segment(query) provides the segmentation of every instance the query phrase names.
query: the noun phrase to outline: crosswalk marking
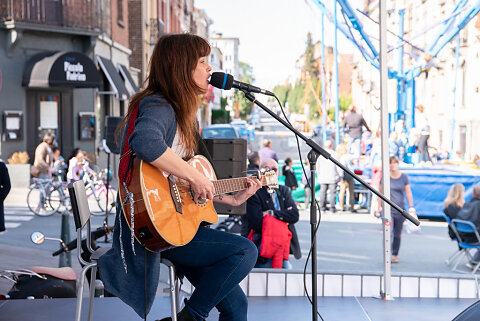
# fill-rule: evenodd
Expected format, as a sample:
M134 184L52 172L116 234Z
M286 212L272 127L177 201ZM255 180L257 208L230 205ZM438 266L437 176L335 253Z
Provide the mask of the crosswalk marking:
M22 224L20 223L15 223L9 222L5 222L5 226L7 229L12 228L16 228L20 226Z
M22 223L30 221L34 218L35 214L30 211L28 207L6 207L5 209L4 207L5 215L5 227L8 229L18 228Z
M15 215L6 215L5 217L5 221L29 221L33 219L33 217L31 216Z

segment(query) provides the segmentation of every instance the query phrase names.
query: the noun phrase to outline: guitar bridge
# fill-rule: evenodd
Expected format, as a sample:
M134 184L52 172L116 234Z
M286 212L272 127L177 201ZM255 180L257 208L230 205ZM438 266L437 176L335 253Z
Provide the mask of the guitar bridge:
M182 200L180 194L180 192L177 185L177 182L173 175L169 175L168 178L170 193L173 203L174 201L175 208L178 213L183 214L182 207Z

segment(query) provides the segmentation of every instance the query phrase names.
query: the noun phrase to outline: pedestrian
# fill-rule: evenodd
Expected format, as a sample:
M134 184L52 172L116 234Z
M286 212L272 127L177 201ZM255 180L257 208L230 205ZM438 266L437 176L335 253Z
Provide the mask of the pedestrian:
M326 204L328 200L330 205L329 210L332 213L336 213L336 192L337 184L340 180L341 175L343 174L341 169L332 162L323 157L319 157L317 163L318 161L317 172L318 182L320 185L320 205L322 210L326 212L327 208ZM327 140L325 143L325 149L333 158L337 159L337 156L335 152L332 148L333 146L332 142ZM329 196L327 200L327 190L329 190Z
M293 163L293 160L289 157L285 159L284 163L285 163L282 168L282 173L285 177L285 186L289 187L292 190L296 190L297 186L298 188L298 183L294 172L292 167Z
M11 184L9 175L8 170L4 162L0 160L0 232L2 232L6 230L5 222L4 205L4 201L8 194L11 188Z
M259 169L260 161L260 157L258 152L257 151L253 151L248 154L248 164L247 171L258 171Z
M361 154L361 140L363 128L364 126L369 132L370 130L365 120L362 115L358 113L355 105L350 105L348 109L349 113L345 116L343 126L345 131L348 135L348 145L347 147L348 153L355 155L356 159L358 160ZM358 166L358 161L356 165Z
M120 124L125 130L119 167L119 184L126 182L130 155L134 153L137 158L149 163L160 171L176 176L189 184L195 202L211 200L233 206L241 205L262 186L258 179L246 178L248 188L233 195L214 196L214 185L208 178L184 160L193 157L199 150L199 146L206 150L199 138L197 123L198 96L207 92L211 68L207 62L211 47L206 40L198 36L186 33L182 34L166 34L159 38L154 48L149 66L146 87L131 98L127 114ZM198 321L207 319L210 312L215 306L220 313L219 320L246 321L248 304L247 298L239 284L253 268L257 258L257 249L253 243L241 236L206 227L200 225L190 243L162 251L161 257L174 263L179 273L188 279L195 289L177 316L178 321ZM159 282L160 263L160 253L147 251L136 241L132 244L132 233L122 211L122 205L118 203L112 246L98 261L99 273L107 291L118 297L133 308L138 315L145 318L152 306Z
M409 182L408 176L399 170L399 160L395 155L389 158L390 184L390 200L404 210L406 210L404 198L406 197L409 205L409 213L415 213L412 191ZM391 209L392 219L392 231L393 235L392 248L392 254L391 263L398 263L399 261L398 255L401 241L401 235L405 218L402 214L392 207ZM382 204L380 199L378 199L379 203L379 210L382 211Z
M429 154L428 147L428 141L430 134L430 128L428 119L425 113L424 106L419 104L415 108L415 126L420 134L418 141L417 146L420 152L420 166L427 165L431 165L431 158Z
M54 162L53 166L54 170L54 174L58 176L58 178L62 181L66 181L67 167L67 165L66 165L63 157L60 150L57 146L53 146L52 150L54 157Z
M464 197L464 193L465 189L464 184L458 183L451 186L449 190L448 194L444 202L444 207L443 211L451 220L457 218L458 213L462 208L465 203ZM455 239L456 237L453 231L449 225L448 227L449 235L451 239Z
M310 164L308 160L306 160L305 163L306 168L305 169L305 173L302 173L302 186L304 189L304 208L308 210L311 202L311 192L312 194L311 180L310 173L311 175L310 168Z
M263 148L258 151L260 157L260 161L262 161L265 159L274 159L278 164L278 158L276 153L272 148L272 143L270 139L264 139L263 142Z
M374 137L372 144L372 148L370 156L370 165L372 172L372 176L370 181L370 185L379 192L380 183L382 175L381 152L381 142L380 131L376 131ZM378 206L378 197L375 193L370 193L371 200L370 201L370 216L380 218L380 212Z
M291 269L291 264L289 261L289 255L293 254L296 259L301 259L301 250L294 224L299 221L299 212L292 196L291 189L286 186L279 185L279 187L270 192L265 186L258 190L255 195L247 200L247 211L246 215L248 228L250 232L250 238L259 248L259 254L255 268L280 268ZM273 170L278 175L279 171L277 162L272 159L267 159L262 161L261 168L268 171Z
M339 196L339 202L340 210L343 211L345 210L344 206L346 190L348 190L350 208L349 206L350 211L355 213L357 211L354 207L355 202L354 187L354 179L351 175L344 171L341 176ZM353 170L353 156L350 154L348 154L345 145L341 144L336 148L336 152L340 162L347 168L350 170Z
M31 172L32 176L37 177L41 179L50 179L54 170L53 168L54 160L54 156L52 151L55 141L55 136L51 133L46 133L43 138L43 140L37 147L35 151L35 156L33 165L31 168Z

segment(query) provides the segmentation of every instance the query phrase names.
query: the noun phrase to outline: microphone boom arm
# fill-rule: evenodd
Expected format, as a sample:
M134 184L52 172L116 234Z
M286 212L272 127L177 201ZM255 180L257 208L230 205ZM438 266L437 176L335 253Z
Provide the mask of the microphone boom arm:
M418 227L420 225L420 221L401 208L372 187L356 174L347 168L342 164L334 158L324 149L311 139L308 138L287 122L278 116L255 98L250 92L243 90L242 91L247 99L261 108L300 138L309 146L316 152L332 162L350 175L365 187L385 202L398 211L407 219Z

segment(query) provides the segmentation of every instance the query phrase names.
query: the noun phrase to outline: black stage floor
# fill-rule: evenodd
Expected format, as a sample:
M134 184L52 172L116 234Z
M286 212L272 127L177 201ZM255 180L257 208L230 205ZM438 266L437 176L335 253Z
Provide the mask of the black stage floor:
M324 320L329 321L363 320L380 321L388 320L393 321L434 321L450 320L477 300L471 299L445 299L403 298L390 301L384 301L374 298L340 297L319 297L318 302L319 310ZM44 300L22 300L0 301L0 321L18 321L31 320L40 321L73 320L75 312L75 299L48 299ZM305 297L249 297L249 311L248 320L253 321L287 320L297 321L312 320L311 306ZM106 320L125 321L144 320L135 314L133 310L116 298L95 298L94 320ZM157 297L147 320L155 320L167 316L170 306L168 297ZM219 320L217 311L213 311L207 320ZM83 320L86 320L87 306L84 304L84 311Z

